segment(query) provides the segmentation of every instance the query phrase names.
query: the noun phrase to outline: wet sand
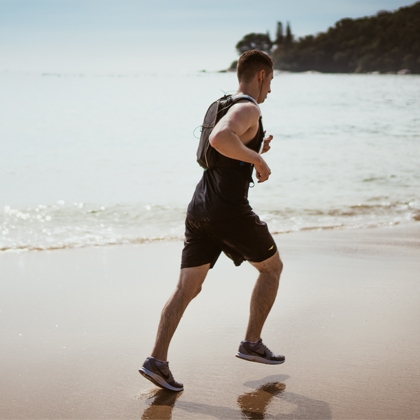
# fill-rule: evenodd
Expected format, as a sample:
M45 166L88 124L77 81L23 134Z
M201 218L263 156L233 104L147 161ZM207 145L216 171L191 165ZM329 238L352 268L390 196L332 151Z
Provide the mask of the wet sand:
M246 362L234 357L246 326L250 293L256 276L255 270L246 264L237 269L223 256L207 278L202 293L190 304L172 343L169 361L176 379L184 383L185 390L179 394L158 390L136 372L152 347L161 308L172 291L177 279L182 243L171 242L115 247L0 255L0 328L1 334L0 419L129 419L133 418L154 419L420 419L420 304L420 223L403 226L370 229L306 232L278 235L276 239L285 265L278 298L266 324L263 337L268 347L286 355L285 365L269 366Z

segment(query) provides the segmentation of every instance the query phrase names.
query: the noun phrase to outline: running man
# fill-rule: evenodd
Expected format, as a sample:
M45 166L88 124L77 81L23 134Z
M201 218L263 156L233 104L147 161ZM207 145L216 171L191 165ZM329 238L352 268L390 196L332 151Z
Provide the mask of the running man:
M236 95L248 95L256 101L242 100L234 104L216 125L210 136L210 144L217 150L219 166L205 171L196 189L187 211L185 237L180 276L176 289L162 310L155 343L151 356L147 358L140 370L141 374L156 385L174 391L183 391L183 385L175 381L167 361L167 355L170 342L184 312L191 300L198 295L208 272L215 264L222 251L238 266L246 260L260 272L251 296L249 321L244 340L240 344L236 356L245 360L269 364L282 364L285 360L285 356L273 354L262 342L261 333L266 319L276 298L282 266L277 247L267 227L252 210L247 199L253 170L259 183L267 181L272 171L259 153L261 146L263 154L270 149L271 135L265 138L258 104L264 102L270 90L273 77L273 64L271 58L261 51L250 50L240 56L237 67L237 74L239 85Z

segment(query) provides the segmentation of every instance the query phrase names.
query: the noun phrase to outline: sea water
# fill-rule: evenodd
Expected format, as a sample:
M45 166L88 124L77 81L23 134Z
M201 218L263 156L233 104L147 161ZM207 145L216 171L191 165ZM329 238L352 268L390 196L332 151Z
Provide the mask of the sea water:
M225 92L235 93L237 83L235 74L195 72L179 74L166 71L131 74L22 73L2 71L0 78L0 251L40 250L133 243L158 240L183 239L185 210L203 171L194 160L202 119L209 104ZM274 233L313 229L339 228L344 229L415 223L420 220L420 75L352 75L276 73L272 85L272 91L261 108L267 134L273 134L272 148L265 156L273 174L266 183L255 183L249 194L251 205Z

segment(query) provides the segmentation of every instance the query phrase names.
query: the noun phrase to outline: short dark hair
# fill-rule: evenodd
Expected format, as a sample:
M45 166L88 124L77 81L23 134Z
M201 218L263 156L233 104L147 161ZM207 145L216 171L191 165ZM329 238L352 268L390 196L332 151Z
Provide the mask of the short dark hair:
M259 71L263 69L268 74L273 72L273 62L271 58L265 53L259 50L248 50L241 55L238 61L237 68L237 76L239 81L243 81L247 82L251 80Z

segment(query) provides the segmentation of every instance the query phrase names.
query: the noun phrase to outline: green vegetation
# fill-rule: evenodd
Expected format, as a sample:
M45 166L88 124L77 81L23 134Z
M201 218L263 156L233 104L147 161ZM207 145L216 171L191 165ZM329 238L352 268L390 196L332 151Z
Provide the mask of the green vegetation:
M288 71L314 71L340 73L376 72L387 73L407 69L412 73L420 74L420 1L411 6L401 8L394 12L380 11L374 16L355 19L346 18L339 21L325 32L314 35L309 35L295 40L288 22L284 34L281 22L277 23L276 39L271 41L269 34L248 34L238 43L236 47L239 54L249 49L255 48L270 53L276 69Z
M237 43L236 48L239 54L241 54L247 50L256 49L263 51L269 54L273 46L273 44L268 33L266 34L255 33L251 33L245 36L242 40Z

